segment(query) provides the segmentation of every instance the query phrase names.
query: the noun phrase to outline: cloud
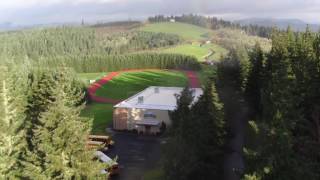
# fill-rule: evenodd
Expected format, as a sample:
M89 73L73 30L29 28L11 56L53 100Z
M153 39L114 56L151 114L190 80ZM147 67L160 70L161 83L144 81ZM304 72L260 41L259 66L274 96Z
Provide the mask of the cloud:
M83 18L89 21L108 20L115 20L133 18L142 18L150 15L161 14L165 14L169 15L173 14L192 13L210 15L214 15L230 19L238 19L246 17L261 17L284 18L297 18L311 22L320 22L320 0L266 0L262 1L258 0L7 0L0 0L0 21L12 21L22 23L37 23L60 22L66 22L79 21Z

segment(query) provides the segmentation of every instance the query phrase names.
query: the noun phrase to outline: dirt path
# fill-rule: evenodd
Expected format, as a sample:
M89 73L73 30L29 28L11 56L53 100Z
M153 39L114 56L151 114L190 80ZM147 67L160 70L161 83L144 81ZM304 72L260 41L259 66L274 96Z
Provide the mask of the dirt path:
M123 100L109 98L101 97L96 96L96 91L104 85L106 84L114 78L119 75L126 72L136 72L150 70L154 71L155 70L160 70L158 69L143 69L137 70L133 69L135 70L125 70L116 72L112 72L107 75L101 79L94 83L89 86L88 91L90 97L92 101L100 103L105 103L116 104L122 101ZM189 81L189 87L193 88L197 88L200 87L200 82L197 73L193 71L181 71L185 73Z

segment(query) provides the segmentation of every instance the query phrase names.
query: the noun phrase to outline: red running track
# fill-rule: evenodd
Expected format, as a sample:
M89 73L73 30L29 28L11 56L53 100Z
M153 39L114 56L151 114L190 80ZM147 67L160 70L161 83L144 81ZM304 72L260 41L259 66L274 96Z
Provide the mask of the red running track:
M95 102L101 103L105 103L116 104L122 101L123 100L113 99L109 98L101 97L96 96L96 91L115 77L119 75L124 72L144 71L146 71L145 69L141 69L139 70L127 70L115 72L112 72L110 73L106 76L94 83L89 86L88 91L90 98ZM200 82L196 72L192 71L183 71L186 75L189 81L189 87L194 88L199 88L200 86Z

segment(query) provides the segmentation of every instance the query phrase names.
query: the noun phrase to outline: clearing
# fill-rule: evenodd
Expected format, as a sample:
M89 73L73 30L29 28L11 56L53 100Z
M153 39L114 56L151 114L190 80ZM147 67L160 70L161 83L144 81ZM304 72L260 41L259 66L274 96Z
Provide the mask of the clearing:
M123 100L141 91L150 86L168 86L166 87L174 86L183 87L187 85L188 80L184 73L176 71L170 71L156 70L158 71L153 71L131 72L125 72L120 75L115 77L96 91L96 95L99 97L111 98L112 99Z
M156 32L163 33L174 34L178 35L187 40L204 40L209 38L212 31L208 29L193 25L182 23L177 22L173 23L169 22L165 22L161 23L156 23L148 24L141 28L140 29L141 31Z
M85 109L82 111L81 116L91 118L93 119L92 133L94 134L101 135L106 134L106 128L110 125L112 124L113 110L113 105L111 104L105 104L97 103L93 102L93 103L87 105Z
M89 81L92 80L97 80L105 76L107 73L78 73L78 76L80 79L81 80L87 84L89 84Z
M183 72L176 71L156 70L147 70L149 71L127 72L123 72L117 76L112 78L96 90L97 97L101 97L110 98L114 99L121 100L125 99L141 91L150 86L174 86L183 87L188 84L188 77L191 79L189 80L197 86L198 82L192 82L198 80L194 77L191 77L192 73L187 73L188 76ZM88 117L93 119L93 123L92 132L94 134L101 135L106 134L105 128L112 125L113 108L113 104L92 102L91 104L87 105L81 114L84 117ZM82 77L93 80L96 79L100 79L102 74L114 74L112 73L97 73L96 76L90 72L86 74L80 74L80 78Z
M167 53L182 54L186 55L195 56L198 60L199 61L204 61L206 56L207 56L210 54L212 55L208 57L211 60L220 60L221 56L223 56L227 55L228 51L224 48L218 45L214 44L207 44L200 46L200 43L193 43L191 44L184 44L173 47L171 47L167 49L162 50L161 52Z

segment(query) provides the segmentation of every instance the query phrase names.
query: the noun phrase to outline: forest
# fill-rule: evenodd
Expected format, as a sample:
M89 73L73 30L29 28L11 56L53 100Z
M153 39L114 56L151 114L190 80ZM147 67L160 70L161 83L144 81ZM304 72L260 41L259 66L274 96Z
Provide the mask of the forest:
M175 19L175 21L179 22L188 23L207 28L215 30L218 29L224 28L239 29L244 31L248 34L250 35L257 36L265 38L270 38L270 37L272 33L272 28L268 27L253 25L242 25L228 21L216 18L217 17L206 17L199 15L188 14L190 15L183 14L185 15L177 16L170 16L158 15L147 19L151 22L167 22L171 20L169 19Z
M187 15L171 17L161 16L149 17L150 23L167 22L172 18L179 22L191 24L212 30L205 37L227 49L229 53L211 65L199 63L196 57L183 54L163 53L157 50L178 45L186 41L180 35L173 34L132 30L143 25L135 22L102 23L92 26L46 28L0 33L0 133L0 179L105 179L100 173L101 163L92 159L92 151L85 150L85 142L93 126L92 119L79 115L90 102L85 85L79 78L77 73L104 73L121 70L134 69L172 69L196 71L201 77L204 93L194 104L192 91L187 86L177 98L177 108L170 113L172 124L163 135L166 141L161 151L163 156L159 167L161 174L158 178L168 180L191 180L228 179L231 174L242 180L316 180L320 179L320 35L308 29L304 32L294 32L289 28L285 31L257 26L242 26L212 17L208 18L196 15ZM225 172L226 158L234 154L245 157L243 168ZM242 126L241 134L244 138L243 147L232 147L232 140L240 134L235 130ZM108 32L107 27L129 26L129 30Z
M243 153L228 145L234 135L234 126L230 123L233 118L242 119L246 122L248 131L245 135L244 153L246 165L244 169L237 169L235 173L245 180L281 180L285 179L296 180L306 179L315 180L320 179L320 125L320 94L319 90L320 84L320 34L311 32L308 28L304 33L293 33L289 28L286 32L274 31L272 35L272 50L268 53L264 53L258 43L249 53L249 64L243 63L244 59L235 52L230 52L229 56L217 66L217 76L213 77L205 87L205 93L196 104L192 104L192 93L187 89L183 92L178 101L178 108L172 114L173 124L169 132L170 140L168 145L165 149L164 176L168 179L175 179L179 177L183 179L220 179L227 177L223 172L222 168L224 163L222 156L231 153ZM201 123L195 125L195 120L205 122L205 126Z

